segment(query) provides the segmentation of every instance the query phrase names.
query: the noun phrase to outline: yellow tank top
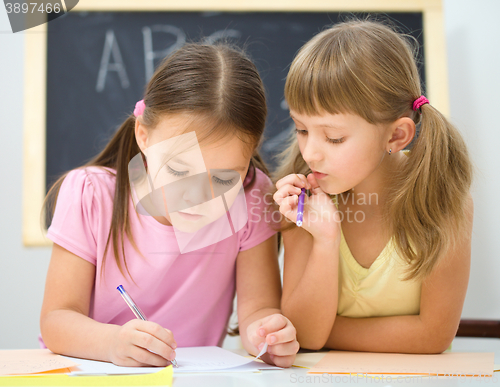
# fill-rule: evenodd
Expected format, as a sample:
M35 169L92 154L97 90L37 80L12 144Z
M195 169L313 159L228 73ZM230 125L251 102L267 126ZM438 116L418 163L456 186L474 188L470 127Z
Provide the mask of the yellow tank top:
M337 314L346 317L356 318L393 316L400 315L418 315L420 312L421 280L413 280L403 281L407 264L402 258L397 255L392 238L369 268L362 267L354 258L346 242L343 232L341 232L341 237L339 267L339 297ZM410 151L403 151L405 155L409 157ZM451 350L451 343L447 350Z
M338 315L355 318L403 315L419 315L420 307L421 281L417 280L403 281L407 264L402 258L397 255L392 238L369 268L364 268L356 261L351 252L342 233L341 234L339 269L339 290Z

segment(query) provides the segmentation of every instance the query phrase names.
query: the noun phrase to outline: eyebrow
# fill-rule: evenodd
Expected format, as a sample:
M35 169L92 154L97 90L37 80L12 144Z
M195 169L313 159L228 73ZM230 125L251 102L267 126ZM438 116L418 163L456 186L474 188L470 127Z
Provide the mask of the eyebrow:
M246 171L244 170L248 168L245 166L239 166L239 167L232 169L218 169L222 172L227 172L234 171L241 172ZM188 167L192 167L192 165L181 159L175 157L171 160L177 163Z
M337 130L341 130L345 128L344 127L332 124L326 123L321 123L323 124L315 125L315 127L321 128L325 128ZM290 116L292 119L297 121L302 124L300 121L291 114L290 115Z
M243 172L247 167L245 166L239 166L239 167L232 169L218 169L219 171L224 172L232 172L230 171Z
M316 127L323 128L333 129L336 130L340 130L345 129L341 126L338 126L330 124L319 124L321 125L316 125Z
M182 165L190 167L192 167L192 165L185 161L174 156L171 160L174 162L179 164Z

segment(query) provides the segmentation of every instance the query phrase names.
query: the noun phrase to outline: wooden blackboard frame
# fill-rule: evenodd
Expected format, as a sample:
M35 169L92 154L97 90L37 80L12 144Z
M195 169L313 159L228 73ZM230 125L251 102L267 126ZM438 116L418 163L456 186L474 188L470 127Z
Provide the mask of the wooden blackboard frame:
M163 0L80 0L79 4L70 12L101 11L132 11L136 12L175 11L262 12L377 12L387 13L410 12L422 13L423 23L426 88L427 97L445 115L449 115L449 103L446 48L442 0L271 0L241 0L237 2L233 0L216 0L212 2L197 0L185 0L181 2L171 2ZM23 218L22 236L24 246L48 246L52 244L45 236L45 231L41 219L41 210L45 194L46 174L46 131L47 87L46 83L47 65L47 23L31 29L25 36L24 113Z

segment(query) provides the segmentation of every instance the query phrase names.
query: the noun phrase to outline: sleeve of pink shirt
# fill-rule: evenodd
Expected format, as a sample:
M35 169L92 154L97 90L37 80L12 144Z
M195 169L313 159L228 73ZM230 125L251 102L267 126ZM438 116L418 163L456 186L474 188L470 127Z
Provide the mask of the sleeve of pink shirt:
M58 195L54 214L51 225L48 230L47 237L57 244L76 255L95 265L96 265L96 257L97 245L95 235L98 225L98 213L97 202L94 197L95 195L95 189L85 169L77 169L68 173L61 186Z
M277 233L279 227L280 213L274 214L275 209L271 207L273 200L271 192L272 188L272 183L268 176L260 170L256 169L257 174L255 184L245 193L248 213L248 221L246 225L242 230L242 236L240 242L240 251L247 250L258 245Z

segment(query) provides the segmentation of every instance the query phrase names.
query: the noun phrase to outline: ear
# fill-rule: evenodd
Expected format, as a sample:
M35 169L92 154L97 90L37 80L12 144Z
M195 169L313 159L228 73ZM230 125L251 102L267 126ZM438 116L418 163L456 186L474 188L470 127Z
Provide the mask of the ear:
M147 148L148 138L148 131L146 127L141 123L140 119L136 118L135 123L135 135L137 143L142 152Z
M411 118L407 117L402 117L390 125L389 141L387 143L387 151L392 148L392 153L394 153L404 149L413 139L415 135L416 131L416 126L414 122Z

